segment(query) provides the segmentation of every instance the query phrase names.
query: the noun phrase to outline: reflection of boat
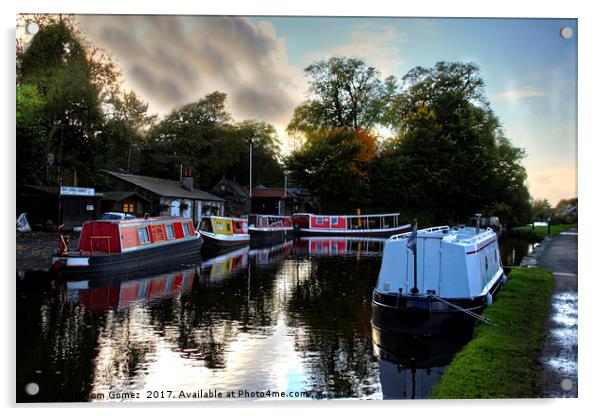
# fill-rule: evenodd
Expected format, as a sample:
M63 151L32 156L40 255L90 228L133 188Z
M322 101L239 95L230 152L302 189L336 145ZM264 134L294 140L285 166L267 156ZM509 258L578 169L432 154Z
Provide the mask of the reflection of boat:
M406 231L410 229L410 224L400 224L400 214L396 213L382 214L356 215L320 215L304 213L293 214L293 222L295 227L301 235L355 236L376 237L386 237Z
M467 331L456 334L416 335L406 334L401 335L382 331L373 326L372 335L374 354L379 360L380 380L384 399L422 399L427 398L432 388L438 381L453 358L470 339L471 333Z
M238 271L247 268L248 262L249 246L244 247L210 252L203 254L202 270L209 271L209 277L211 280L220 279Z
M191 291L196 273L196 267L188 269L161 274L150 277L134 279L96 279L76 281L70 281L66 282L67 292L67 302L78 302L90 310L101 310L126 308L135 302L159 299L170 298L177 293Z
M273 263L282 259L288 255L291 251L294 245L293 241L289 240L282 243L278 245L259 247L252 248L249 252L249 256L253 258L255 264L259 264L264 265Z
M477 228L451 228L444 226L393 236L386 242L378 281L373 293L372 321L375 326L393 331L424 333L454 330L459 325L472 322L476 314L480 313L493 298L504 278L496 234L491 229L481 230Z
M371 255L371 254L380 255L382 252L384 243L387 239L380 238L344 237L302 237L295 242L294 247L294 254L304 256L318 256L322 255L327 256L336 256L356 254Z
M158 217L160 218L88 221L84 223L76 250L69 251L64 237L59 235L60 251L52 257L52 267L67 274L94 274L98 276L102 274L131 271L163 265L167 262L175 263L183 258L199 254L203 240L198 232L195 232L192 221L188 218L174 217Z
M247 219L243 218L220 217L214 216L202 217L200 224L200 232L205 242L207 247L214 248L227 247L231 247L249 244L250 238Z
M249 215L249 233L253 240L274 242L276 241L280 242L293 237L294 232L292 218L289 216L257 215Z

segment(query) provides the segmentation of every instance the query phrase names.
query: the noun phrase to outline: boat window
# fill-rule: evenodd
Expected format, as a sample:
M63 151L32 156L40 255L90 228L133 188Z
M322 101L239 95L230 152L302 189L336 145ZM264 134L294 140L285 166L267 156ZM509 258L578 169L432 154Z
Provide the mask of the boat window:
M241 223L239 222L235 222L235 227L236 231L240 231L241 229Z
M229 233L231 230L231 224L229 223L226 224L227 230Z
M489 257L485 256L485 271L488 272L488 258Z
M170 239L171 239L175 238L175 236L173 224L167 224L166 227L167 238Z
M182 224L184 236L186 236L190 235L190 230L189 223L187 222Z
M139 239L141 244L145 244L150 243L150 239L149 234L147 227L141 227L138 229Z
M322 225L323 223L323 217L317 217L316 221L318 225Z
M332 218L331 223L333 225L338 225L338 218Z

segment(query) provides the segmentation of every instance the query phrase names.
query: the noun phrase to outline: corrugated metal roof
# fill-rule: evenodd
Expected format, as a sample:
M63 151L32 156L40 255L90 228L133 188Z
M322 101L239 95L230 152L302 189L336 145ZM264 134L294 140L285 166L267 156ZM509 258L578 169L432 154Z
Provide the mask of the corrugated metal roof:
M225 200L219 197L196 188L193 188L193 191L189 191L183 188L179 181L136 175L105 171L109 175L145 189L160 196L167 197L183 198L188 199L224 202Z

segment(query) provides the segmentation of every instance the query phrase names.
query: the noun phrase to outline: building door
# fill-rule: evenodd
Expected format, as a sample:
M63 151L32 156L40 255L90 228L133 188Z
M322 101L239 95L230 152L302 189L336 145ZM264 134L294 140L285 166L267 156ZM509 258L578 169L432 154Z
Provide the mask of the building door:
M175 200L171 201L171 208L170 215L174 217L180 216L180 203L178 200Z

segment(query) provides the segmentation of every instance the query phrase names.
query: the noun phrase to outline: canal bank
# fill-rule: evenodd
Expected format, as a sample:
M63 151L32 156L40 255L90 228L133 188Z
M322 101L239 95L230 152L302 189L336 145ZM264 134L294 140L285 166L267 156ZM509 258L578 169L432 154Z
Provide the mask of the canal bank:
M512 271L508 284L500 294L494 305L487 309L484 315L496 323L494 327L477 325L475 337L456 357L439 383L433 389L431 398L478 398L547 397L577 397L577 228L565 231L554 237L547 237L528 255L520 262L522 267Z
M534 266L548 269L553 272L554 284L550 311L546 324L546 336L542 349L541 361L543 368L544 389L542 397L578 397L578 230L575 228L562 232L557 237L547 238L528 256L524 259L522 265L529 267Z
M474 338L458 353L439 382L432 390L430 398L445 399L489 398L526 398L541 397L543 386L540 360L541 346L545 336L545 324L548 313L553 283L552 273L548 270L536 268L517 268L510 273L507 285L499 293L495 302L485 310L484 315L493 325L476 324Z

